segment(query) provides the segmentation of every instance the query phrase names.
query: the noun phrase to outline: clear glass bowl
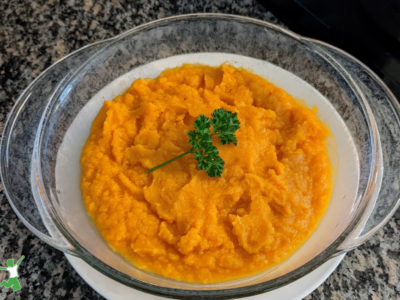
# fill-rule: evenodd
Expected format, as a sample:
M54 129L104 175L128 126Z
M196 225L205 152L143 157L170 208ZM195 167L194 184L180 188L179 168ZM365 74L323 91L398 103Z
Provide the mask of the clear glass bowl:
M345 52L319 41L308 39L269 23L244 17L218 14L191 14L163 19L140 26L111 39L89 45L69 55L50 67L31 83L18 99L5 126L1 143L1 175L5 192L15 212L25 225L41 239L56 248L79 257L107 276L129 286L152 293L172 297L236 297L257 294L283 286L305 275L332 257L349 250L361 244L388 221L399 205L400 139L399 104L393 95L379 78L363 64ZM85 213L81 199L61 199L55 172L58 151L68 127L85 104L101 89L109 83L134 68L155 60L181 54L200 52L218 52L238 54L268 61L296 75L310 84L329 100L341 116L350 132L357 149L360 173L357 195L347 216L337 216L338 231L327 234L326 242L308 250L307 254L296 261L291 258L279 265L259 274L238 280L206 285L174 281L136 268L111 250L101 238Z

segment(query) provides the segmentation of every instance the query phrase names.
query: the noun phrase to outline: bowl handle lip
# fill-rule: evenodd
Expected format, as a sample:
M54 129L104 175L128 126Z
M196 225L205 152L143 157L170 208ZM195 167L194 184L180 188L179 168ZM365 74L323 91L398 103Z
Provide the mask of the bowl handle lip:
M357 225L349 234L339 246L336 253L338 254L349 251L361 245L380 229L391 217L397 209L396 207L383 219L366 232L363 234L363 230L372 214L379 196L380 188L376 188L367 196L369 199L365 208L359 220ZM374 179L374 185L380 187L382 183L384 169L383 164L378 170ZM383 155L381 151L377 162L378 165L383 162Z
M6 191L5 193L7 198L10 205L15 213L25 226L34 234L41 240L56 249L68 254L79 257L79 251L74 247L70 244L66 244L52 236L48 235L44 233L38 229L27 220L20 212L14 204L9 196Z
M26 219L24 215L17 207L13 199L9 193L7 189L6 185L4 185L4 193L10 205L14 212L17 216L27 228L41 240L60 251L76 256L79 256L79 251L73 246L69 243L67 243L61 239L57 238L52 235L48 235L43 232ZM43 220L42 209L38 207L40 215L47 230L51 232L55 230L48 230L50 228L44 219ZM34 197L37 205L36 197Z
M368 221L373 214L373 211L379 195L380 189L383 179L385 163L383 157L383 152L381 142L379 142L378 145L378 152L376 164L381 166L377 171L373 179L374 185L380 188L372 190L369 194L365 195L369 200L358 222L358 225L354 227L344 240L340 244L332 255L332 256L336 256L351 250L359 246L365 242L387 223L400 206L400 198L394 199L395 203L385 217L375 224L365 232L363 231ZM327 48L351 61L361 67L371 79L376 82L386 95L389 100L393 110L400 116L400 99L398 100L387 86L370 68L356 58L342 50L334 46L316 39L301 37L304 41L313 43L323 48ZM380 136L379 131L377 133L379 141L380 141ZM332 56L331 59L335 59Z
M0 169L0 178L3 185L3 191L12 209L17 216L28 229L40 239L55 248L63 252L80 257L80 250L65 239L62 236L61 232L54 227L54 223L50 218L43 219L44 213L40 211L42 206L38 204L37 197L35 197L35 202L42 220L50 234L46 234L29 221L21 210L19 210L16 204L16 199L17 195L12 194L7 185L7 168L4 160L7 160L8 144L9 138L17 118L21 109L26 103L32 90L43 80L46 80L46 74L48 74L50 70L62 63L65 63L89 50L91 50L95 47L99 48L96 52L113 40L115 38L110 38L92 43L70 53L66 56L56 62L46 69L27 86L17 99L13 107L9 113L2 132L0 143L1 158ZM33 188L36 184L32 186L32 171L31 174L31 192L34 193ZM49 222L53 225L48 226L45 222Z
M18 210L14 209L18 216L30 230L46 243L55 248L61 251L75 256L79 256L77 248L71 244L62 232L58 225L59 224L52 214L48 204L48 199L42 196L46 194L43 191L44 187L40 185L40 181L37 178L36 174L36 169L33 162L37 152L34 150L32 157L31 170L31 189L34 200L39 213L43 223L47 230L49 235L42 232L36 228L24 218Z

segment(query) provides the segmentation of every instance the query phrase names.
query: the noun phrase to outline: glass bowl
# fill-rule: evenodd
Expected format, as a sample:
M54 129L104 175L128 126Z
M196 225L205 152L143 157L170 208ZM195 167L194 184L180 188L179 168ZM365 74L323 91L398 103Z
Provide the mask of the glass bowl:
M113 38L86 46L70 54L50 67L28 86L19 98L10 114L4 129L1 145L1 176L5 192L13 209L25 225L41 239L57 249L79 257L107 276L124 284L150 293L172 297L217 297L226 298L253 295L281 287L307 274L332 257L345 252L361 244L388 221L399 205L400 138L399 105L392 93L378 77L364 65L348 54L328 44L302 37L292 32L266 22L244 17L219 14L193 14L167 18L142 25ZM87 215L80 197L66 197L56 176L57 162L59 151L69 127L83 107L104 87L116 79L135 68L160 59L182 54L205 52L227 53L241 55L269 62L297 76L329 100L344 122L353 140L358 157L359 178L354 186L355 199L333 199L321 224L329 219L331 230L322 232L325 237L323 241L315 242L315 234L297 252L284 262L256 275L236 280L212 284L199 284L176 281L136 268L110 249L100 236ZM338 214L336 208L350 200L345 214ZM347 159L343 154L336 163L343 164ZM79 166L79 156L69 162ZM79 175L69 179L79 184ZM70 143L83 143L85 140L73 141Z

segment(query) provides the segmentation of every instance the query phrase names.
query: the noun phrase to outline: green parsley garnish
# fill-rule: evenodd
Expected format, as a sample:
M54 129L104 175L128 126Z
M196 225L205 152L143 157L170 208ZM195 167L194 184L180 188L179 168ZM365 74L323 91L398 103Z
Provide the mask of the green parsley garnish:
M224 166L224 162L220 156L217 148L212 142L212 138L215 134L219 137L221 145L232 143L236 146L237 144L237 139L234 133L240 128L240 123L237 118L237 113L233 113L221 108L215 110L212 114L212 120L203 115L199 115L198 119L194 123L194 130L188 132L189 140L189 144L193 147L188 151L181 154L176 157L146 171L148 173L153 171L182 157L188 154L193 153L198 163L198 169L205 170L209 177L221 177ZM213 131L211 134L210 130L211 124L213 127Z

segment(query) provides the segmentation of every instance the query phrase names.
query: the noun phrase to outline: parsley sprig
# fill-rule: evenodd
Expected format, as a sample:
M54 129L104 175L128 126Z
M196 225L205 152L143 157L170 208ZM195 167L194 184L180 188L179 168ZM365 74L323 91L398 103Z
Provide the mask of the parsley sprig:
M215 134L219 137L221 145L232 143L236 146L237 144L237 139L234 133L240 128L240 123L237 117L237 113L232 113L222 108L214 110L212 114L212 120L203 115L199 115L198 119L194 123L194 130L188 132L189 139L189 143L192 147L190 150L148 170L145 172L149 173L186 155L192 153L197 161L198 169L205 170L209 177L221 177L224 166L224 162L220 156L218 149L212 142L212 138ZM212 124L213 131L209 130Z

